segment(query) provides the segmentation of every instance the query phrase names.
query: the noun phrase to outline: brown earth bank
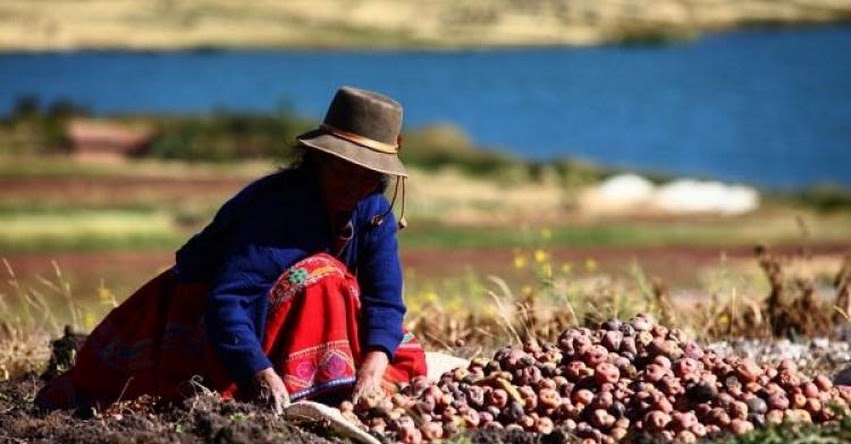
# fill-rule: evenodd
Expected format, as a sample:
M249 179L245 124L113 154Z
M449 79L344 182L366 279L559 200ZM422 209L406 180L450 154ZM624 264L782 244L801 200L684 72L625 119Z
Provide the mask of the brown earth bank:
M126 176L112 177L37 177L0 179L0 203L21 202L63 203L74 202L79 205L124 203L131 204L179 202L190 200L222 200L249 183L253 179L242 177L228 177L224 175L220 177L130 177Z

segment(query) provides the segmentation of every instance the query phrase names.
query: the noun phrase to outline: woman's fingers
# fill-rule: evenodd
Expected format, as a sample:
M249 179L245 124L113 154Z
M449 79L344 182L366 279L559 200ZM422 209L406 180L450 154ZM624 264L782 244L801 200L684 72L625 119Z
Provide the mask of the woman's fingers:
M375 375L365 375L358 378L353 392L352 401L354 404L365 403L371 406L375 406L380 402L384 395L380 385L380 379L376 380Z
M279 375L271 368L267 368L255 374L255 382L257 385L257 399L270 408L277 414L281 414L284 408L290 404L290 400L288 392L285 385Z
M357 378L353 393L352 401L356 404L361 401L365 401L369 404L377 404L382 398L384 394L381 388L381 383L388 364L389 359L385 353L380 351L368 351L358 371Z

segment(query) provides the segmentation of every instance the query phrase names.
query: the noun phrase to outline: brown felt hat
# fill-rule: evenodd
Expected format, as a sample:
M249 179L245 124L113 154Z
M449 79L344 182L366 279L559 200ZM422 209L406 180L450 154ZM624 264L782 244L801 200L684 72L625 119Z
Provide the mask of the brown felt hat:
M403 113L402 107L397 101L376 92L345 86L337 91L328 109L323 122L318 128L298 136L297 140L303 145L341 158L363 167L386 174L408 177L406 171L398 156Z

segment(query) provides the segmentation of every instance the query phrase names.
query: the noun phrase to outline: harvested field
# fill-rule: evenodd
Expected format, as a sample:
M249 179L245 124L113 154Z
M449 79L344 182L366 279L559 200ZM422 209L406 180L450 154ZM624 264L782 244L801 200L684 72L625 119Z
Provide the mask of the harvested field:
M610 320L593 328L571 328L561 333L556 342L527 342L524 346L502 347L490 358L475 358L468 368L445 373L437 382L416 379L397 396L354 405L345 402L340 406L345 416L385 442L421 442L444 438L455 442L568 443L612 442L693 442L698 437L714 438L713 443L755 430L770 430L783 420L797 421L793 431L818 421L821 432L848 439L851 431L840 422L841 415L827 406L847 409L851 386L834 386L826 376L851 362L847 344L818 341L797 349L782 340L768 347L746 342L699 345L675 329L669 329L641 315L626 322ZM346 442L345 438L331 434L327 425L292 421L252 404L225 401L199 387L196 395L179 404L165 404L148 397L121 401L103 410L87 409L46 413L37 411L32 403L35 394L55 367L69 364L69 347L79 347L81 337L68 336L54 343L54 355L47 373L40 378L33 373L0 383L0 441L13 443L38 442L124 443L129 442L184 443Z

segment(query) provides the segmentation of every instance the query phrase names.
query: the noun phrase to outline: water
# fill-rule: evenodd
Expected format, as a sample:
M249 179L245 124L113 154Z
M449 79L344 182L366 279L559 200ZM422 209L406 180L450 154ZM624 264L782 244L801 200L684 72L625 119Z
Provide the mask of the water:
M9 112L16 97L35 93L43 102L66 97L101 114L119 112L157 112L178 113L222 109L269 111L285 105L302 114L320 119L334 90L343 83L384 91L405 104L407 126L450 121L467 131L475 142L529 159L580 158L608 165L742 182L779 189L828 182L851 186L851 162L847 161L851 140L851 28L831 27L797 30L749 31L718 34L687 44L663 47L630 47L523 49L447 53L414 51L396 52L298 52L264 51L147 53L141 52L97 52L26 54L0 54L0 112Z

